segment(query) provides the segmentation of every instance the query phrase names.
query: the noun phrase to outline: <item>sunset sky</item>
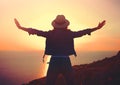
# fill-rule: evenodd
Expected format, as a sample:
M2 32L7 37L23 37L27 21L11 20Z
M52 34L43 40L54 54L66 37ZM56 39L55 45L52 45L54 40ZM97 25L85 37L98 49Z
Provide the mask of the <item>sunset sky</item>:
M20 85L18 84L10 84L11 80L18 83L19 82L14 80L19 80L20 83L24 81L24 82L46 75L47 68L49 64L43 64L42 59L42 54L45 47L45 39L41 37L34 35L29 35L28 33L18 29L15 24L14 22L14 18L17 18L21 25L25 27L30 27L35 28L39 30L48 31L53 29L51 22L55 19L57 15L62 14L70 21L70 24L68 28L74 31L82 30L88 28L97 27L98 23L104 20L106 20L106 25L101 29L91 34L91 36L86 35L80 38L75 39L75 48L79 57L72 59L72 64L77 64L89 63L107 56L109 55L113 55L112 51L116 51L120 50L120 0L0 0L0 76L0 80L6 83L6 78L9 85ZM79 52L80 51L95 51L95 54L94 52L90 54L89 53ZM100 53L96 52L96 51L111 51L107 53ZM47 59L46 57L46 62L49 61L49 56ZM7 85L7 84L1 84L3 85ZM10 81L8 81L9 78ZM31 52L26 52L29 51ZM36 51L35 53L33 52Z
M17 18L21 25L27 27L32 27L41 30L47 31L52 29L51 23L55 18L58 14L64 14L66 17L70 22L69 28L74 31L81 30L88 28L95 27L100 21L105 20L107 21L105 26L102 29L95 32L90 36L85 36L81 38L75 39L75 48L81 50L93 50L91 51L98 50L120 50L120 4L120 0L0 0L0 46L0 50L44 50L45 44L45 39L41 37L35 36L30 36L25 32L18 29L17 28L14 23L14 18Z

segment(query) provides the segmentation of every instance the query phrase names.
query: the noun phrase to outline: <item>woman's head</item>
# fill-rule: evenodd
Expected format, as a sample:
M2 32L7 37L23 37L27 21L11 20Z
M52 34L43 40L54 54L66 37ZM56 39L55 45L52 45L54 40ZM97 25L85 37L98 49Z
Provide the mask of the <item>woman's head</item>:
M57 15L56 19L52 21L52 26L56 29L60 29L67 28L70 23L65 17L64 15Z

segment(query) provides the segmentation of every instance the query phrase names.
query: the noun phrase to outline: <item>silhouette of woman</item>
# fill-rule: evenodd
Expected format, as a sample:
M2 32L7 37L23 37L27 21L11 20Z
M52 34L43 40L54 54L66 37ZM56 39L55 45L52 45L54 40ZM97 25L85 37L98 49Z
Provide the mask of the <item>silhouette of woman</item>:
M76 57L76 53L74 49L74 38L82 37L82 36L87 34L90 35L91 35L91 32L95 31L101 28L105 25L105 20L98 24L98 26L90 29L91 28L87 29L78 31L70 31L72 30L68 29L68 25L70 24L68 20L66 19L64 15L57 15L56 19L52 21L52 27L53 25L54 29L49 31L44 31L38 30L31 28L22 27L17 20L18 19L14 19L15 22L17 27L20 29L25 31L32 35L36 34L37 36L41 36L46 38L46 43L45 54L50 55L51 55L51 57L48 70L47 73L46 85L55 85L55 82L59 74L61 73L64 77L66 81L67 85L74 85L73 82L73 72L69 56L71 55L75 55Z

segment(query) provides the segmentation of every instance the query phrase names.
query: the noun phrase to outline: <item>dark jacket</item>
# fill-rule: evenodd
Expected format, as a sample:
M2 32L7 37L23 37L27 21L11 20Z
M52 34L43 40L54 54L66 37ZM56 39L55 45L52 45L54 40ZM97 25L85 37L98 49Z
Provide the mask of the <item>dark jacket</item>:
M73 53L76 57L76 53L74 47L74 38L80 37L87 34L90 34L91 30L92 29L88 29L80 31L74 32L70 30L66 29L56 29L49 31L42 31L34 29L30 29L27 31L31 34L38 34L36 35L41 36L46 38L46 41L45 54L50 55L57 55L55 56L64 55L73 55Z

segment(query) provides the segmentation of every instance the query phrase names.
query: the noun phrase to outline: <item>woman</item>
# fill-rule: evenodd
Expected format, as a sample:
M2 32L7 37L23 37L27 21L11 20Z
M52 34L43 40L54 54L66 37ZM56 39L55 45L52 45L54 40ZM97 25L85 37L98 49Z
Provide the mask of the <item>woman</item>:
M51 55L51 57L48 70L47 73L46 85L55 85L55 82L59 74L61 73L64 77L66 81L67 85L73 85L73 72L69 56L71 55L75 55L76 57L76 53L74 49L74 38L80 37L87 34L90 35L91 35L91 32L95 31L101 28L105 25L105 20L98 24L98 26L94 28L90 29L91 28L87 29L78 31L74 32L76 31L70 31L72 30L68 29L68 25L70 24L68 20L66 19L64 15L58 15L54 21L53 19L52 25L54 29L49 31L45 31L37 30L32 28L28 28L22 27L16 19L14 19L17 27L20 29L25 31L32 35L36 34L37 36L41 36L46 38L46 42L45 55Z

